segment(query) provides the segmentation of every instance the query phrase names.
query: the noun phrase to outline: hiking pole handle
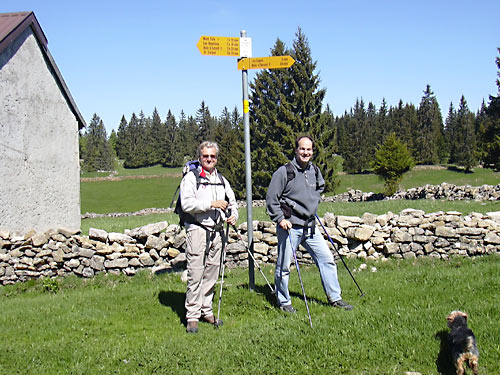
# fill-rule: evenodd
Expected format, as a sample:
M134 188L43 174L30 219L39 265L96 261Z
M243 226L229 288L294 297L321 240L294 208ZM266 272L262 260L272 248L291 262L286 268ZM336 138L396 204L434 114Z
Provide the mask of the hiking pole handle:
M315 216L317 220L323 229L324 232L327 236L330 242L337 253L348 272L358 289L362 297L365 296L348 267L342 255L337 248L322 222L321 221L317 214Z

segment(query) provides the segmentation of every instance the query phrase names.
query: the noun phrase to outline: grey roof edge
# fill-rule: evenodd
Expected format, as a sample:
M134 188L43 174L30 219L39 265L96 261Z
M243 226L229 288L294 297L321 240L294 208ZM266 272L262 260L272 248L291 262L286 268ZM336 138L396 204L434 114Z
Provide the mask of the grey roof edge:
M78 123L79 130L86 127L86 123L78 108L74 99L69 89L66 84L64 79L47 46L48 45L48 41L33 11L28 12L16 12L21 16L26 16L4 39L0 40L0 53L13 41L28 27L31 27L44 55L48 62L50 68L52 69L56 79L62 90L63 95L67 101L72 112L75 116Z

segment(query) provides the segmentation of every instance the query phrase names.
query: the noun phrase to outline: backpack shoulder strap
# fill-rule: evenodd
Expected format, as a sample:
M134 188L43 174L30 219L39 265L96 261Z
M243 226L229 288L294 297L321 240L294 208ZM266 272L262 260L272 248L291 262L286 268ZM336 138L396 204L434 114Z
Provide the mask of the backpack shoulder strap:
M286 184L287 184L292 180L295 178L295 171L293 166L290 161L284 166L286 167L287 175L287 179ZM315 171L316 181L316 190L319 190L319 169L316 164L312 163L311 164Z
M289 182L295 178L295 173L293 165L292 165L290 161L289 163L285 164L285 166L287 174L287 179L286 184L290 183Z
M320 175L319 169L316 164L312 163L313 168L314 167L316 178L316 190L319 190L319 184L320 186L319 179L319 173Z

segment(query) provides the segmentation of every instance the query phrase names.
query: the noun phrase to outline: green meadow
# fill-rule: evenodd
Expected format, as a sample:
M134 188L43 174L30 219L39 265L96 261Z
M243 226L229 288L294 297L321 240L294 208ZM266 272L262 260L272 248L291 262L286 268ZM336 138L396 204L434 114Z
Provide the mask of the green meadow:
M92 279L69 278L50 280L41 280L0 287L0 332L0 374L231 374L408 374L454 374L447 334L446 315L453 310L459 309L469 313L469 325L476 335L480 353L479 374L500 374L498 360L500 356L498 292L500 288L500 256L487 256L473 259L454 258L446 261L424 259L369 262L367 270L359 271L360 261L348 260L348 264L364 294L363 298L343 266L339 261L339 278L344 298L356 307L351 311L338 310L327 305L317 269L313 267L300 267L313 325L311 329L297 273L293 272L289 281L293 306L299 311L293 316L286 315L276 308L274 299L261 275L257 271L255 292L248 289L248 273L246 269L234 269L226 272L220 312L224 325L218 329L202 322L197 335L185 334L184 301L185 285L177 273L155 275L144 271L133 277L100 274ZM273 267L265 266L264 271L272 281ZM214 304L217 314L219 284Z
M166 208L171 204L172 198L181 178L181 170L156 166L129 170L118 169L117 177L125 177L121 180L81 181L81 213L135 212L145 208ZM437 200L419 200L417 201L387 201L352 203L321 203L318 212L321 216L328 211L339 215L360 216L366 212L381 214L388 212L398 213L402 210L410 207L428 212L447 211L456 211L464 213L477 212L483 213L500 210L500 202L449 201ZM478 186L485 184L496 185L500 183L500 173L477 167L474 173L464 173L453 168L427 169L419 168L406 174L401 184L402 188L418 187L428 184L435 185L445 182L452 184ZM145 216L132 216L117 218L82 219L82 232L87 234L90 227L98 228L118 232L150 223L166 220L170 223L178 223L176 214L157 214ZM353 189L369 192L379 193L383 191L383 182L376 175L370 174L342 175L341 174L339 187L335 193L341 193ZM253 207L253 220L269 220L263 207ZM240 223L245 222L247 215L245 209L240 209Z
M200 322L200 332L195 335L185 334L184 285L178 273L152 274L145 270L133 277L99 274L91 279L72 277L34 280L0 287L0 333L0 374L320 374L439 374L454 375L445 316L454 309L469 313L469 325L476 335L480 353L479 374L500 374L498 362L500 356L498 292L500 288L500 255L491 255L473 258L429 259L369 261L365 270L360 270L361 260L345 260L363 293L362 297L342 262L337 262L343 298L355 306L353 311L336 310L327 305L317 268L303 265L301 272L313 324L310 328L305 302L296 271L291 274L290 290L297 313L290 316L281 312L260 273L255 271L255 291L248 290L248 269L226 269L220 316L225 324L218 329ZM81 181L82 213L132 212L151 207L167 208L180 179L180 170L168 170L157 166L147 170L117 171L121 180ZM500 211L500 202L440 201L419 200L351 203L321 203L318 214L333 212L340 215L361 215L365 212L380 214L390 211L396 213L409 207L431 212L442 211L477 212ZM402 186L406 188L446 182L458 185L500 184L500 174L481 169L470 175L451 169L417 169L405 176ZM116 232L158 221L178 222L175 214L154 215L88 219L82 219L82 231L85 235L90 227ZM384 185L372 174L343 175L338 193L352 189L381 192ZM254 207L254 220L269 220L263 207ZM263 266L264 271L272 283L274 267ZM214 305L217 312L220 283L217 284ZM246 210L240 209L240 222L246 221Z

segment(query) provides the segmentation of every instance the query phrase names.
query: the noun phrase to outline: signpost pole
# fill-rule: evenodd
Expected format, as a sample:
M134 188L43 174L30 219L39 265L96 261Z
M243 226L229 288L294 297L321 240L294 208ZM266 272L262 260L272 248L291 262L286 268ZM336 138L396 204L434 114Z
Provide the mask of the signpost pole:
M250 135L249 112L248 81L248 70L242 70L243 110L244 134L245 158L246 195L247 217L247 232L249 248L252 255L254 254L253 231L252 200L251 162L250 145ZM249 289L254 292L255 286L254 266L252 257L248 258L249 280ZM239 33L242 38L246 37L246 31L244 29Z

